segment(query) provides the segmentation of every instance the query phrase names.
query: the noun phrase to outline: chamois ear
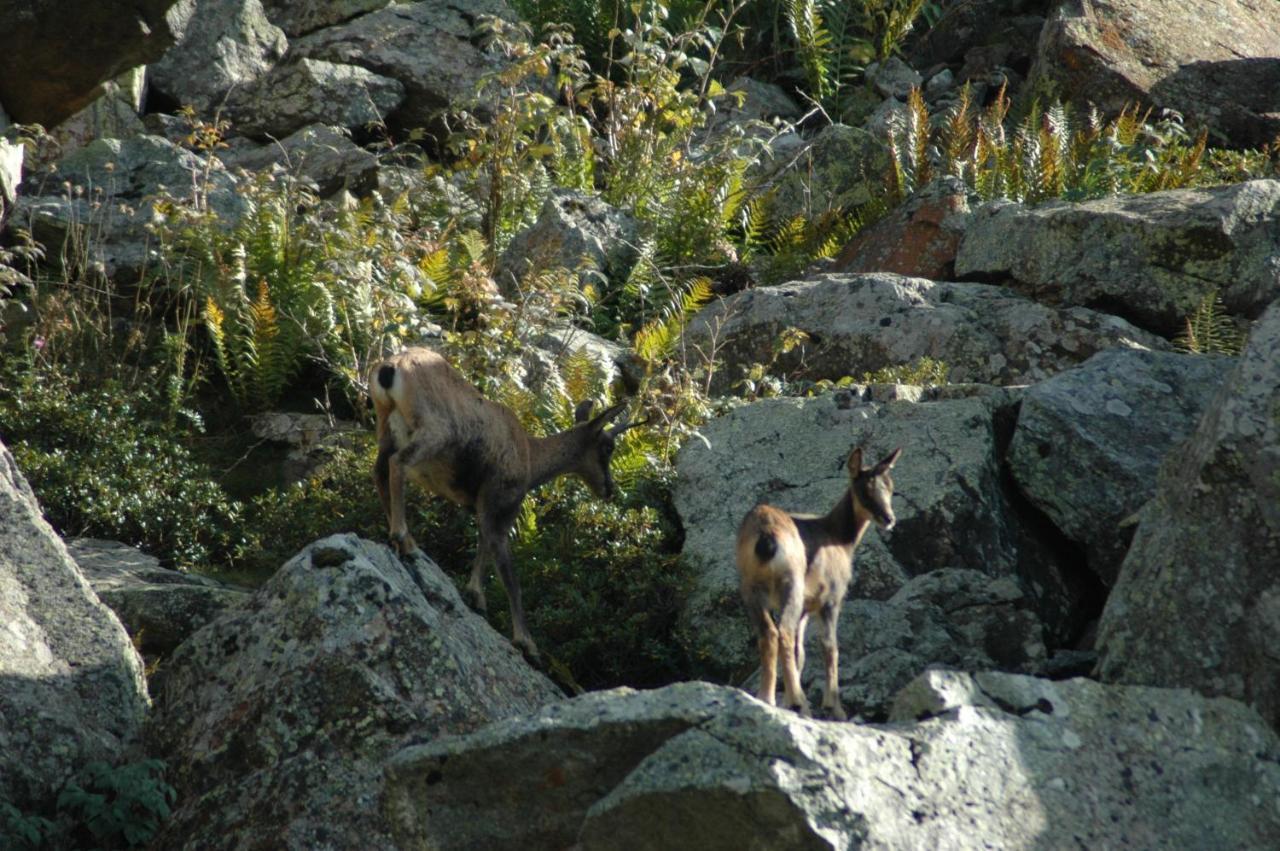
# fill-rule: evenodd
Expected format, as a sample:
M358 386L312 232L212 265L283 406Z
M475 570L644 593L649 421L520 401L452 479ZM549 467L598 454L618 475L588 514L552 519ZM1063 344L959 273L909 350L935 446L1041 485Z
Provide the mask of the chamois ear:
M862 470L862 450L860 446L852 450L847 461L847 468L852 475L858 475Z
M893 467L902 451L900 446L883 459L875 466L874 471L877 475L883 474Z
M575 408L574 415L574 419L575 423L585 423L590 417L594 404L592 400L588 399L579 402Z

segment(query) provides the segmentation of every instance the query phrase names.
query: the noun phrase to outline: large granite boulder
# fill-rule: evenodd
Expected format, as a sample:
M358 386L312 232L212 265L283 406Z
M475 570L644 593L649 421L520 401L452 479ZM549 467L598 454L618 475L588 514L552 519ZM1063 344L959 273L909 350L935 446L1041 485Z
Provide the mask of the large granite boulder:
M346 534L316 541L287 563L246 603L203 628L181 646L155 679L156 709L148 728L153 753L169 762L168 778L179 791L178 806L155 847L289 849L338 848L395 849L378 806L384 758L410 741L473 730L488 722L531 711L561 695L549 680L529 667L516 650L464 605L452 582L425 556L403 562L388 549Z
M375 190L379 181L379 164L376 156L355 143L341 129L322 125L310 125L277 141L259 147L247 146L223 153L221 159L229 169L241 168L251 172L268 171L276 165L312 186L320 197L328 198L344 190L357 197L365 197Z
M248 84L264 75L285 55L289 43L283 31L269 20L260 0L179 0L168 16L170 24L179 35L177 45L148 68L148 81L153 90L176 105L190 105L211 116L233 89Z
M142 662L120 622L95 595L56 534L44 520L36 500L9 451L0 444L0 798L24 812L52 811L54 799L65 782L89 761L120 762L139 737L149 703Z
M762 704L733 689L689 682L650 692L617 691L594 693L477 731L403 749L388 766L385 806L398 843L408 848L463 849L732 849L1175 847L1265 849L1280 841L1280 742L1253 711L1232 700L1204 698L1182 690L1104 686L1084 680L1055 683L1007 674L960 674L937 671L920 677L900 695L896 723L885 727L813 721Z
M622 286L639 256L639 227L633 216L609 205L598 197L574 190L556 189L549 194L534 224L517 233L499 258L495 276L503 293L516 298L525 275L563 268L574 272L584 286L590 284L599 292Z
M1007 456L1009 467L1023 494L1069 539L1084 549L1090 570L1108 587L1113 585L1135 528L1130 519L1155 493L1157 472L1165 454L1190 434L1235 365L1232 358L1117 348L1099 353L1085 363L1026 389Z
M161 567L157 559L131 546L115 541L86 538L78 538L67 541L68 552L100 600L113 610L141 652L154 659L167 656L190 635L226 610L249 599L249 591L202 576Z
M859 232L837 255L831 271L846 273L885 272L934 280L950 280L954 278L955 257L970 214L969 192L960 178L945 177L931 183L880 220Z
M387 6L392 0L262 0L262 4L270 21L283 30L287 37L292 39L326 27L344 23L358 16Z
M1216 139L1244 147L1256 147L1271 142L1280 132L1280 4L1255 0L1223 0L1210 4L1178 4L1155 0L1069 0L1058 5L1042 30L1034 74L1049 82L1068 97L1081 97L1113 114L1134 103L1178 111L1195 124L1208 124L1214 131Z
M1169 337L1184 330L1184 321L1210 292L1219 292L1230 313L1254 319L1280 295L1280 180L1255 180L1226 186L1113 197L1077 203L1054 201L1032 208L1010 203L996 203L977 210L964 234L956 260L957 277L1011 281L1011 285L1068 305L1090 306L1116 313Z
M381 76L356 65L337 64L316 59L301 58L297 61L276 66L265 74L230 93L226 106L226 115L238 132L248 135L283 138L313 123L355 129L379 123L404 100L404 86L397 80Z
M165 15L176 0L141 0L128 2L93 0L69 3L64 0L29 0L25 2L0 4L0 102L14 122L38 123L50 129L91 103L103 92L100 85L130 68L156 60L174 43L176 35Z
M504 0L479 0L463 5L432 2L396 3L295 40L290 47L290 57L316 59L338 64L360 66L380 76L399 81L405 88L405 100L387 119L394 127L408 129L438 126L441 110L473 105L476 87L482 76L498 69L498 59L478 48L471 38L478 15L492 15L514 20L515 16Z
M712 381L713 391L726 392L753 363L774 363L776 373L804 379L837 379L887 367L910 364L926 356L944 362L950 369L950 381L1013 384L1033 383L1081 362L1101 350L1115 346L1167 349L1170 345L1116 317L1082 308L1045 306L999 286L938 282L883 273L848 275L823 275L809 280L753 289L714 303L698 313L685 331L686 343L703 351L715 351L719 364ZM783 354L777 351L778 336L789 327L809 333L810 341Z
M1103 614L1099 629L1100 675L1108 681L1190 687L1205 693L1235 697L1254 705L1273 726L1280 726L1280 494L1280 305L1274 305L1254 326L1246 351L1224 387L1211 403L1188 441L1168 455L1161 469L1153 501L1146 508Z
M844 463L853 444L877 458L900 446L904 451L894 470L896 527L869 531L855 554L851 597L890 598L912 577L943 568L965 568L1016 580L1031 600L1054 645L1068 640L1081 625L1077 602L1076 573L1084 568L1042 544L1019 512L1003 479L998 449L1018 398L1015 391L951 387L934 394L931 401L864 401L849 391L809 398L776 398L743 406L706 424L678 455L674 502L686 532L683 554L697 572L681 618L699 662L722 673L736 674L755 665L755 651L740 599L733 549L738 525L748 509L761 500L795 512L826 513L849 485ZM842 641L858 641L859 626L842 630ZM850 663L870 646L850 646Z

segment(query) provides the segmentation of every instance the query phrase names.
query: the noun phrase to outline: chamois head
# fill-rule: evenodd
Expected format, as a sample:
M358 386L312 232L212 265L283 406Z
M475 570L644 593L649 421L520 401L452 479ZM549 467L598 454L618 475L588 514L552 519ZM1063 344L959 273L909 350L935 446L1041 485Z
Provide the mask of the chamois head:
M581 430L585 436L585 442L578 465L574 470L597 497L605 499L612 498L614 487L610 464L615 449L617 437L627 430L643 423L629 424L624 416L612 429L605 427L621 414L626 405L625 401L617 404L592 418L593 401L587 400L578 404L575 410L575 430Z
M880 526L887 530L892 528L896 521L891 504L894 486L890 471L903 450L898 448L872 467L864 468L862 464L862 448L858 447L852 450L847 463L850 480L850 491L853 496L855 517L861 511L866 513Z

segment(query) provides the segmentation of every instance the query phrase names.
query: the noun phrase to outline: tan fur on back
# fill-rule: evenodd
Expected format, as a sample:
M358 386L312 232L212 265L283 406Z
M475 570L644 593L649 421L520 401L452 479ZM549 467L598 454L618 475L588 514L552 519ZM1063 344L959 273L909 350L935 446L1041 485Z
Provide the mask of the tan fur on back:
M452 447L458 450L409 471L410 476L421 485L459 504L471 505L470 497L453 487L467 464L482 463L503 471L512 481L528 482L530 465L528 436L512 412L505 406L486 399L438 353L426 348L408 348L375 366L371 372L369 384L378 416L378 436L381 440L389 429L395 435L398 447L410 439ZM378 381L378 373L385 364L396 368L396 379L389 391L384 391ZM480 454L472 459L459 454L466 446L474 446Z

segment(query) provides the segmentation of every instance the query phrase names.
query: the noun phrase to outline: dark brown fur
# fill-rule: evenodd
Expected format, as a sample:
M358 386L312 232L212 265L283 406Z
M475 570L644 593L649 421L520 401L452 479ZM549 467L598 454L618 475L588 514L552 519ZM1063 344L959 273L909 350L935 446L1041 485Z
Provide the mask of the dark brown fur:
M872 521L888 529L895 523L891 505L893 483L889 472L901 453L899 448L872 468L862 468L862 448L853 449L847 463L851 486L826 516L795 515L765 504L753 507L743 519L737 536L736 555L742 597L758 642L761 661L760 700L775 704L778 656L782 658L784 692L789 706L807 715L808 705L799 681L804 665L804 637L809 615L816 613L823 624L822 643L827 674L822 706L831 718L846 718L838 693L838 649L836 641L837 620L852 574L853 553Z
M590 419L591 402L578 404L575 427L544 438L531 436L508 407L486 399L437 353L427 348L410 348L372 367L368 384L377 416L378 455L373 477L388 520L392 543L402 555L418 550L405 521L404 488L406 477L458 504L475 509L480 536L467 592L475 608L485 611L484 564L494 562L510 599L514 643L535 660L539 653L526 625L518 580L513 566L508 535L527 492L561 474L577 474L599 497L610 498L614 488L609 466L616 436L629 426L622 422L610 430L605 426L622 412L623 402Z

